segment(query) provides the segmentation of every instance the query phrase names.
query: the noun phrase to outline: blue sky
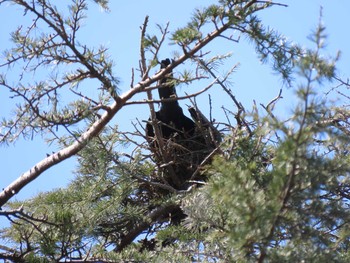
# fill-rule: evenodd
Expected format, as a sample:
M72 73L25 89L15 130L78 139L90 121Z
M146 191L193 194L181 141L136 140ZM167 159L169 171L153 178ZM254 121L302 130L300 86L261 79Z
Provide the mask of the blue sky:
M105 45L109 48L111 56L116 63L115 72L120 81L120 93L130 88L131 69L138 67L140 27L146 15L150 16L149 27L149 33L155 33L155 24L164 25L170 21L170 32L186 24L194 8L208 5L217 2L208 0L176 1L142 1L130 0L128 1L111 1L109 13L105 13L91 1L86 22L80 33L80 39L82 43L87 43L91 46ZM280 0L289 7L274 7L261 13L261 17L265 24L277 30L286 36L289 40L309 46L307 36L316 26L319 19L320 7L323 6L323 22L326 26L329 37L328 41L327 52L332 55L341 49L342 55L339 65L339 76L345 78L349 77L350 50L348 46L350 38L345 25L350 8L350 1L346 0ZM277 95L279 89L283 88L284 99L280 102L279 112L286 115L290 110L293 102L291 89L284 86L279 76L273 74L270 66L261 64L254 51L254 47L242 38L239 44L233 44L223 41L218 41L208 46L207 50L211 50L214 54L233 52L232 63L241 63L238 69L231 79L233 83L232 89L237 98L249 110L254 100L259 104L268 102ZM2 189L56 148L53 146L49 147L39 136L30 141L20 140L13 145L0 147L0 188ZM20 199L31 197L41 191L45 191L64 186L74 178L75 159L71 158L46 172L33 182L24 188L15 198ZM16 8L5 5L0 5L0 51L9 46L9 33L23 20L22 11ZM128 106L117 114L114 121L119 124L121 130L133 131L132 122L147 119L149 114L147 105L140 106ZM222 91L217 87L210 90L213 100L214 117L218 118L222 115L221 106L229 103ZM9 114L14 102L8 98L8 93L0 89L0 118ZM204 113L208 114L208 94L203 94L198 100L200 108ZM165 45L161 51L160 58L171 57L175 47L170 45ZM178 87L179 96L185 92L197 91L202 88L195 84L190 87ZM190 102L181 101L182 106ZM86 87L92 89L95 87Z

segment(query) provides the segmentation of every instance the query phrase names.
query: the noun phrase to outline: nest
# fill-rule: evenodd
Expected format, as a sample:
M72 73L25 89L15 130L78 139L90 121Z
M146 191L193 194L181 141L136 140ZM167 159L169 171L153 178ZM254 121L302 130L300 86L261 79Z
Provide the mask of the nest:
M218 150L218 145L221 140L220 133L197 108L192 107L188 109L195 124L195 129L192 135L187 134L182 131L175 131L170 138L157 137L156 135L148 140L154 160L157 165L157 169L155 172L155 179L160 182L168 185L177 190L185 190L195 183L197 184L206 180L201 174L201 168L211 160L213 154ZM156 126L152 125L154 130L161 130L160 128L163 123L158 122ZM156 132L155 134L160 134Z

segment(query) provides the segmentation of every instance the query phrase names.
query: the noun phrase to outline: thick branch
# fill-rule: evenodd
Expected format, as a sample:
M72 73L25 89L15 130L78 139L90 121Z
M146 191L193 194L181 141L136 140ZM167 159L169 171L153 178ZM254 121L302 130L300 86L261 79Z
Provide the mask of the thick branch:
M120 242L115 250L116 252L120 252L121 251L132 242L138 236L144 231L150 227L153 223L159 220L159 218L169 215L173 210L177 208L177 206L173 204L167 204L169 205L162 206L157 208L152 211L146 216L144 221L134 227Z

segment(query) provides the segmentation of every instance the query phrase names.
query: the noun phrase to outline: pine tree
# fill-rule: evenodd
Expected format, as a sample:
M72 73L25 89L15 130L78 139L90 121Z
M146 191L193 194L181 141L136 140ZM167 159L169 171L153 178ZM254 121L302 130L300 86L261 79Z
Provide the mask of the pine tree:
M0 258L11 262L265 262L348 262L349 186L349 128L347 107L333 104L327 96L321 99L317 90L335 81L340 84L337 89L350 86L336 76L336 63L338 58L325 58L323 54L326 39L325 28L321 25L308 37L316 47L311 51L285 41L284 37L273 30L266 28L257 16L260 11L278 4L270 1L221 1L206 8L196 10L189 23L171 34L172 43L179 46L182 51L169 66L151 76L150 72L159 62L158 54L168 34L168 27L160 27L159 35L147 34L148 16L141 28L139 80L130 91L120 95L118 88L119 82L113 71L113 63L104 48L91 49L75 40L87 6L87 1L72 1L69 15L63 16L52 3L45 1L2 1L16 4L45 24L50 32L37 34L36 24L24 31L20 28L11 35L16 47L6 52L7 62L1 67L12 66L19 60L23 61L23 73L35 71L55 62L58 73L45 81L39 81L30 86L9 84L5 73L0 76L0 83L24 101L18 106L14 119L2 120L1 143L11 143L20 136L27 137L34 133L50 135L50 139L60 145L62 150L49 156L0 193L1 216L6 217L12 225L1 229ZM156 144L150 144L140 125L135 127L137 140L131 139L129 132L121 131L111 121L117 112L126 105L136 103L132 99L135 94L143 94L148 100L152 123L155 112L152 91L176 66L190 61L195 73L185 71L169 82L175 85L180 82L191 83L205 77L214 79L214 83L219 85L230 97L238 111L227 112L227 123L217 124L205 118L195 104L192 113L197 116L196 125L207 148L187 153L191 143L181 144L173 138L156 138ZM275 114L274 107L281 97L281 93L267 105L247 111L228 88L227 77L234 72L235 66L223 79L216 76L217 68L226 61L228 55L213 56L199 52L209 43L215 41L219 36L236 43L232 33L239 32L255 44L257 53L263 61L271 61L273 69L280 74L287 84L295 87L298 103L291 115L283 118ZM78 157L74 180L65 188L44 192L26 201L9 201L13 195L51 166L73 155ZM174 186L166 180L176 172L163 168L183 161L183 157L200 159L191 166L193 175L186 183L186 188ZM82 92L81 86L92 79L100 83L99 101L92 100ZM78 98L63 107L57 104L62 87L68 87ZM57 133L58 127L68 131L63 135ZM95 1L107 8L107 1ZM135 149L130 153L123 152L126 147ZM349 98L340 93L345 104ZM149 149L156 146L161 148L156 152ZM218 130L222 139L218 140Z

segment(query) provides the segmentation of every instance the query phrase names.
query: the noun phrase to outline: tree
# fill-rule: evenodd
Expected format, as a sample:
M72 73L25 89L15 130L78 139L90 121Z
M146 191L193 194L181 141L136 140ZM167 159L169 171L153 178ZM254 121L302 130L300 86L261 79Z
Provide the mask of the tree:
M0 259L16 262L112 262L117 261L155 262L220 261L225 262L248 261L294 262L319 260L348 262L349 184L348 136L349 128L347 108L338 104L334 106L328 97L320 102L317 89L334 81L344 103L349 99L340 90L350 85L336 76L336 59L324 58L322 54L326 39L324 27L320 24L310 38L315 45L315 50L307 50L287 42L280 34L263 26L257 15L262 10L282 4L269 1L224 1L195 11L188 25L169 34L167 25L159 28L158 35L147 34L148 16L141 27L139 78L133 74L131 89L121 95L118 90L119 82L113 71L113 63L106 48L93 49L79 42L78 33L88 5L85 0L71 1L68 15L48 1L17 1L2 0L0 5L9 2L19 6L35 21L26 29L20 27L11 35L15 47L5 52L6 60L0 67L20 68L21 75L17 83L11 83L4 72L0 77L0 84L21 100L13 119L2 120L1 143L12 143L20 136L49 135L49 141L60 144L61 150L48 156L2 191L0 195L1 214L11 222L11 226L1 230L0 234L6 245L0 244ZM273 69L280 74L287 84L293 86L296 81L301 81L296 93L299 103L286 121L275 114L274 109L280 98L280 94L260 110L256 107L248 112L230 91L227 79L233 73L235 66L222 78L217 74L219 65L230 55L212 56L203 50L207 44L222 38L229 42L238 43L242 34L254 43L260 59L272 61ZM199 82L206 77L212 80L204 90L210 89L216 83L231 98L236 112L225 109L227 123L215 123L212 118L207 119L196 106L195 99L201 91L185 96L193 102L192 112L206 148L195 149L172 138L162 139L157 130L154 103L166 101L152 99L152 89L162 89L162 85ZM52 166L72 156L77 156L78 163L77 176L66 188L43 193L25 202L9 201L13 195ZM148 103L150 110L150 121L155 131L155 145L160 150L151 151L142 124L135 127L138 140L131 139L128 132L119 131L113 120L120 108L137 103ZM180 51L170 65L152 75L152 71L161 59L158 53L169 35L173 44L178 46ZM192 162L191 178L186 178L186 187L171 183L168 179L180 176L174 165L184 163L184 156ZM46 79L27 85L27 73L39 72L53 66L54 70ZM182 63L189 63L194 70L181 72L165 84L163 80ZM82 88L98 82L100 93L97 98L91 96ZM119 145L133 144L136 149L128 155L118 151ZM60 99L69 92L68 104L62 105ZM132 100L137 93L148 98L142 101ZM221 131L221 142L213 133ZM106 1L96 1L104 7L108 7Z

